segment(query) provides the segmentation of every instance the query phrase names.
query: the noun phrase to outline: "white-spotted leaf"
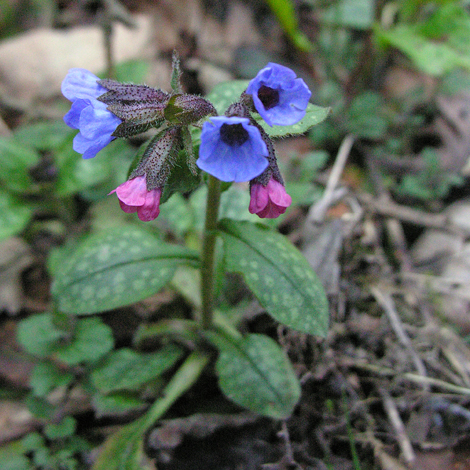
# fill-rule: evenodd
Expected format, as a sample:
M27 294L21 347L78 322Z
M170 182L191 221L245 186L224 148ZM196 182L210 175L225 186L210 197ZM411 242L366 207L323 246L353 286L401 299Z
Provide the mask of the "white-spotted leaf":
M106 358L105 362L92 372L92 378L93 383L101 393L106 393L115 392L119 390L138 390L142 385L155 379L172 366L181 358L183 351L178 347L174 345L169 345L164 347L156 353L142 354L127 348L120 349L114 352Z
M261 225L224 219L219 225L220 232L224 243L224 254L226 267L229 272L236 272L242 274L246 283L270 315L280 322L296 330L311 334L324 336L327 332L329 311L327 299L323 288L317 276L301 253L282 235Z
M68 259L63 262L63 266L57 269L52 289L58 310L65 313L76 314L90 314L109 310L142 300L154 294L170 281L177 267L182 264L198 266L198 256L194 251L175 245L170 245L160 240L143 228L132 226L123 226L90 236L72 251L68 251Z
M286 355L275 341L265 335L251 334L240 340L220 340L213 341L221 351L216 365L220 388L227 397L239 405L262 415L280 419L287 418L292 412L300 397L300 384Z

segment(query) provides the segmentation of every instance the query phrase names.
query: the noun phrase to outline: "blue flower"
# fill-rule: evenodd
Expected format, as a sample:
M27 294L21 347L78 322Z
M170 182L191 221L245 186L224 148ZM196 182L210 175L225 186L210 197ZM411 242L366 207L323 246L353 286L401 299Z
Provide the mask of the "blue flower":
M109 91L97 83L98 78L86 69L75 68L70 70L62 83L61 89L64 96L72 102L71 110L64 116L65 123L69 126L80 131L75 137L73 143L74 150L82 154L85 159L92 158L102 149L111 142L114 138L112 134L117 127L122 121L111 112L107 110L107 105L97 100L99 96Z
M251 180L263 172L268 167L268 152L266 144L262 139L260 132L255 126L251 125L248 118L230 117L221 116L212 118L204 124L201 135L201 143L199 151L199 157L196 163L203 170L221 180L227 182L243 182Z
M310 90L301 78L297 78L294 72L289 68L273 63L268 63L268 65L258 72L255 78L251 80L245 93L252 96L255 108L268 125L291 125L296 123L304 117L311 94Z

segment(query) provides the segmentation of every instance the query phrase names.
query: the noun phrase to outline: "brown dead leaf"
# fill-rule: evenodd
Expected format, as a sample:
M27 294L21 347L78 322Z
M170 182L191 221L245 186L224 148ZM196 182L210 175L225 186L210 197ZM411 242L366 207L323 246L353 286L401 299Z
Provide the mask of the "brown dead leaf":
M29 266L33 261L29 247L21 238L11 237L0 244L0 311L3 310L10 314L15 314L19 312L23 304L23 293L21 287L21 281L20 277L25 268Z

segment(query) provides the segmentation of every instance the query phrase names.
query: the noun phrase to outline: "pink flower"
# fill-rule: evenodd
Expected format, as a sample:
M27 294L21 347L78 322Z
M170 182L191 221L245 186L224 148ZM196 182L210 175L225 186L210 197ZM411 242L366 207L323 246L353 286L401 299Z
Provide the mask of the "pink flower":
M116 192L122 210L127 213L132 213L136 212L141 221L150 221L155 219L159 214L159 204L162 190L159 188L147 190L146 180L145 176L138 176L127 181L119 186L109 194Z
M275 218L284 213L291 204L292 200L290 196L287 194L283 185L277 181L271 178L266 187L259 183L252 184L251 189L251 198L249 208L249 212L253 214L255 213L261 218Z

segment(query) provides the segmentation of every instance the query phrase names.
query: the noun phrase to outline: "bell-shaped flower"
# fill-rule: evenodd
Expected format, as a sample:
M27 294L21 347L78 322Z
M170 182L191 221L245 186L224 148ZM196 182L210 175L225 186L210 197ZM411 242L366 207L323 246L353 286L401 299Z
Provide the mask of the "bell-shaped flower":
M159 207L162 190L161 188L147 190L146 176L138 176L128 180L119 186L108 194L116 193L122 210L127 213L133 213L137 212L138 218L142 221L151 221L158 217L160 211Z
M251 185L250 193L251 197L249 207L249 213L256 214L261 218L276 218L281 214L285 213L286 209L290 206L292 201L291 197L287 194L283 185L271 177L266 186L257 182Z
M248 118L220 116L211 118L204 124L201 135L201 143L199 151L199 157L196 163L203 170L222 181L229 182L243 182L251 180L263 172L268 167L268 151L259 131L255 126L251 125Z
M92 158L102 149L106 146L114 139L113 132L122 121L107 109L107 105L97 100L100 95L108 91L98 83L99 78L87 70L78 68L75 68L70 70L62 83L62 92L65 97L72 102L71 110L63 117L65 122L68 126L80 131L75 137L73 143L74 150L82 154L85 159Z
M284 66L273 63L268 63L268 65L259 71L255 78L251 80L245 93L252 96L254 106L256 110L268 125L292 125L298 122L305 116L306 110L311 94L310 90L301 78L297 78L295 72Z

